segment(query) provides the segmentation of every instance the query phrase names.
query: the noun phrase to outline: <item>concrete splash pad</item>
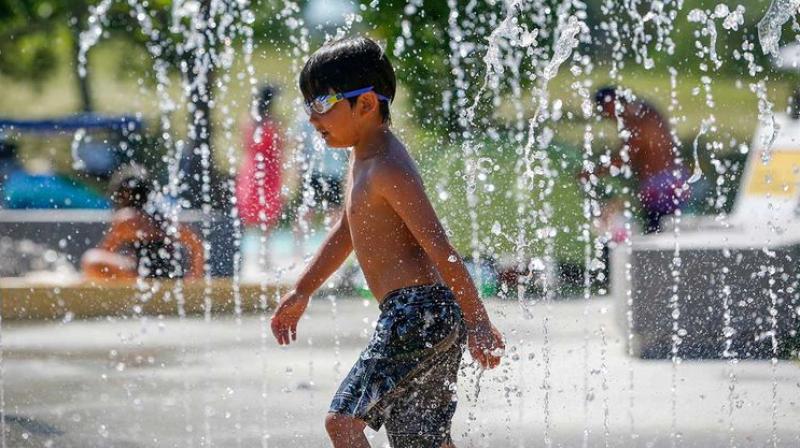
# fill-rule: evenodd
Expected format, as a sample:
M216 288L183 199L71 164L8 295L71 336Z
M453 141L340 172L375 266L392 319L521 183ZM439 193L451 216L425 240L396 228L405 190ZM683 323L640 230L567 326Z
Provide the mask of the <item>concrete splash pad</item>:
M378 312L375 302L351 298L315 299L300 327L298 343L290 348L278 348L258 315L245 316L239 324L231 315L215 316L210 324L199 318L153 317L111 318L63 323L24 321L5 323L3 331L7 441L11 447L163 447L216 446L329 447L322 423L332 394L367 340ZM625 351L625 336L614 322L613 301L593 298L587 307L583 300L555 302L549 309L543 305L533 306L534 319L524 320L516 303L488 300L488 306L508 340L509 352L500 368L482 374L477 402L475 398L476 371L470 364L461 370L459 407L454 422L454 438L458 447L511 446L543 446L546 428L554 446L579 447L588 429L588 446L641 447L667 447L672 445L672 364L668 361L647 361L629 358ZM728 432L729 366L723 361L686 361L676 367L675 439L680 447L727 447L732 434L738 447L772 446L772 377L769 361L742 361L737 364L732 417L734 433ZM775 433L780 447L800 447L800 365L783 360L776 367ZM543 317L549 314L549 414L544 412L545 367ZM386 444L383 432L370 434L374 447ZM584 336L588 336L588 356L584 350ZM633 392L629 391L632 366Z

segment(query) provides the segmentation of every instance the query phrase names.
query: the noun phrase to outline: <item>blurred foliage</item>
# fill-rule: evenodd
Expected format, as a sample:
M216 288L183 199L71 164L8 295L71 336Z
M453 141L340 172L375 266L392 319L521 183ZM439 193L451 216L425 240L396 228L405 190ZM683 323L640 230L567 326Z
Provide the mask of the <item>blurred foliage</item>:
M410 2L403 0L387 0L379 2L377 7L371 7L376 3L365 0L365 22L371 24L378 35L387 42L387 53L392 54L399 81L408 87L418 123L426 128L454 132L458 127L459 111L467 107L480 85L486 72L483 59L489 35L497 28L506 16L506 8L504 2L423 2ZM538 46L527 49L519 65L520 77L507 77L502 82L508 90L517 79L526 87L534 77L532 61L547 60L551 36L546 30L553 30L559 19L553 12L557 3L552 0L553 10L533 11L530 3L521 4L517 23L529 29L539 29ZM487 118L474 124L485 127L492 118Z
M36 83L40 83L54 72L57 60L56 49L52 44L59 30L66 26L74 8L85 7L85 3L79 0L54 2L41 0L0 0L0 71L8 76L19 79L28 79Z
M0 73L12 79L27 80L40 84L56 73L57 66L62 63L76 64L80 33L86 30L89 16L100 2L96 0L0 0ZM102 20L103 35L101 39L123 41L142 48L152 39L159 43L160 57L174 68L179 57L173 44L176 40L170 28L172 17L172 0L149 0L140 4L146 12L155 32L151 35L145 35L135 8L125 1L114 1ZM254 34L260 39L275 42L287 33L286 27L274 20L274 2L258 1L255 10ZM152 61L147 57L121 58L121 71L135 70L147 79L152 75ZM68 40L68 47L53 44L60 40ZM64 57L65 52L71 53L70 57Z
M396 67L399 81L408 89L416 122L428 129L454 133L459 129L458 116L477 94L487 70L484 59L489 37L502 23L509 13L507 2L487 1L476 2L405 0L362 0L362 24L384 41ZM42 83L62 60L52 42L61 36L74 40L87 24L87 19L97 0L0 0L0 72L13 78ZM558 0L545 0L541 2L520 2L514 24L529 30L537 30L536 45L519 52L519 44L500 39L500 57L508 59L513 45L521 58L515 62L518 76L502 76L497 91L507 94L517 87L527 91L540 80L542 67L552 58L553 31L565 17ZM608 22L613 19L623 42L633 42L637 23L624 9L624 2L585 1L581 16L592 33L591 39L581 43L576 53L590 56L596 69L608 69L618 40L609 32ZM688 22L689 12L696 8L711 13L718 4L718 0L685 0L673 21L674 53L656 49L656 42L647 43L647 53L653 57L655 70L664 71L666 67L674 67L683 74L701 72L697 45L708 46L710 37L702 34L702 24ZM716 20L716 50L724 64L713 71L715 76L747 76L747 62L740 56L744 41L755 44L755 62L770 71L768 59L760 50L755 28L769 3L761 0L744 0L736 3L745 7L744 22L736 31L723 29L720 18ZM298 33L297 23L286 18L302 11L307 2L299 1L294 8L298 11L286 12L292 5L274 0L255 0L251 5L254 14L253 33L256 44L281 49ZM142 46L152 37L143 34L132 7L126 1L114 1L104 24L104 39L120 39ZM162 42L162 58L175 62L168 25L171 19L172 0L150 0L145 6ZM624 44L619 68L642 67L641 53ZM124 58L122 70L138 70L147 79L151 74L145 58ZM492 113L478 113L477 128L493 126ZM650 36L657 36L656 20L648 20L643 28ZM499 99L478 103L479 109L491 111ZM644 16L655 3L638 2L640 16ZM784 30L800 29L796 22L789 22ZM671 4L662 4L666 10L675 7Z
M70 63L76 69L80 33L86 29L88 19L98 2L86 0L0 0L0 73L12 79L29 80L39 85L57 72L57 66L62 63ZM103 22L104 38L114 37L138 44L146 42L130 6L121 2L114 2ZM150 0L148 4L155 27L164 26L170 4L170 0ZM79 79L79 89L86 89L87 96L84 100L83 109L91 109L87 86ZM64 53L71 55L64 58Z
M414 114L419 124L427 128L455 132L459 129L457 113L473 101L487 71L484 59L490 36L508 14L507 2L481 2L384 0L379 2L362 0L365 20L387 44L387 53L394 56L398 78L410 91ZM652 68L644 68L643 51L632 49L639 21L626 12L624 2L586 1L582 17L591 33L591 40L584 39L574 53L591 57L593 70L608 71L616 58L618 69L656 70L666 74L666 67L672 67L682 74L723 76L730 79L749 76L748 63L743 56L743 45L752 46L753 62L762 66L771 79L785 75L775 72L758 42L757 25L770 2L759 0L744 0L735 4L744 6L743 23L735 30L723 29L722 19L714 19L716 31L715 49L723 63L718 69L709 60L708 49L712 43L702 24L689 22L689 12L697 8L711 15L720 2L716 0L685 0L672 21L674 28L670 35L675 44L670 54L667 43L659 48L656 19L644 22L644 30L653 40L645 45L654 64ZM545 8L533 10L532 2L523 2L514 23L530 31L537 30L536 45L522 52L524 56L516 62L519 77L503 76L498 90L507 94L519 83L524 92L541 80L541 68L552 58L553 32L564 18L559 6L564 2L544 0ZM674 3L637 2L640 17L658 4L668 11L675 9ZM791 21L784 26L783 43L800 29L796 21ZM507 57L510 48L520 43L500 38L500 57ZM478 114L477 128L491 126L491 114ZM498 106L496 101L486 101L479 107L490 108ZM619 39L610 32L612 21L619 33ZM620 41L624 42L619 52L614 50ZM447 106L456 102L461 105L457 108Z
M479 246L481 254L500 259L517 253L518 249L528 256L542 255L544 251L544 239L536 237L536 231L541 225L530 225L531 216L541 211L544 203L538 198L538 189L519 188L517 176L513 174L513 168L520 158L515 145L487 140L477 143L481 148L481 168L476 190L477 205L475 209L479 229ZM472 247L471 220L465 211L473 209L467 204L466 179L460 146L444 147L432 134L427 140L419 142L411 149L418 160L427 191L453 243L462 254L469 257ZM554 241L556 259L563 262L583 263L583 243L578 239L581 227L586 221L582 209L582 194L574 173L579 172L580 150L563 144L553 144L550 149L554 184L552 192L545 200L552 206L552 218L550 223L556 230ZM526 246L518 248L516 244L521 222Z

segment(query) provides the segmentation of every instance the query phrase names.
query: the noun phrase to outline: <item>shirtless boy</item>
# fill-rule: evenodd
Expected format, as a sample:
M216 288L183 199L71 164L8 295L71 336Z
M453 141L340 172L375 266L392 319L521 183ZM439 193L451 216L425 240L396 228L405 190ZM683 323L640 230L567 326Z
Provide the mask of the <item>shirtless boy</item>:
M675 162L675 151L669 123L657 110L654 106L643 100L630 101L623 95L618 95L616 87L606 87L598 90L595 95L595 101L601 117L616 121L620 120L623 128L627 133L627 137L623 144L628 150L630 168L638 183L638 194L645 217L645 234L661 231L660 221L663 216L672 214L688 200L690 193L686 181L689 177L687 170ZM620 169L625 163L619 154L612 158L611 164ZM622 107L617 111L617 102Z
M377 430L384 424L392 447L451 447L450 426L455 409L455 383L465 341L473 358L485 368L497 367L504 344L501 333L493 326L462 261L448 239L426 195L416 165L401 142L391 133L389 106L395 95L396 81L391 63L376 43L362 36L328 42L308 59L299 77L311 123L330 147L353 148L345 198L345 211L292 290L281 299L270 326L279 344L285 345L296 339L297 325L313 294L354 250L372 293L379 298L381 312L374 335L333 398L325 424L334 447L370 447L363 432L366 425Z

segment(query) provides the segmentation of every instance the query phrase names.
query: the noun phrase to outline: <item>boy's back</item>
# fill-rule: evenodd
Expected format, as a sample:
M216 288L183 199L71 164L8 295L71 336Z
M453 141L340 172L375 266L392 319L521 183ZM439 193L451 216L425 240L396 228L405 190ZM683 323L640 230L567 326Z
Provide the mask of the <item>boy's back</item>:
M312 295L354 250L373 294L379 298L381 312L373 336L332 399L325 425L335 447L369 447L362 430L368 425L377 431L384 423L393 447L428 447L451 446L449 430L457 399L455 388L463 347L467 342L473 358L486 368L496 367L503 346L502 336L492 325L462 260L451 245L426 195L413 160L389 129L389 104L395 93L394 70L378 45L366 38L349 38L329 43L313 54L302 71L300 83L311 123L330 147L353 148L345 211L293 289L281 299L270 326L280 345L296 339L297 325Z

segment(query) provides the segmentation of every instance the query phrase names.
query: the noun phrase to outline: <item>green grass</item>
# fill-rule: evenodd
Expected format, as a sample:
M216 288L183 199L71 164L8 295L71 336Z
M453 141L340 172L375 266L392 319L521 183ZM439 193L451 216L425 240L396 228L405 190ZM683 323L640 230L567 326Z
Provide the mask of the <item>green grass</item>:
M714 103L714 108L708 107L700 78L698 74L678 74L675 91L678 107L673 113L669 112L671 89L669 76L665 70L649 70L637 69L624 72L616 83L604 72L597 70L589 76L583 76L579 79L590 83L589 91L592 96L595 90L606 85L618 85L632 90L638 97L652 103L668 118L677 119L675 129L683 144L690 144L700 129L701 122L713 115L719 128L713 134L727 145L733 139L740 143L750 143L758 121L758 99L749 87L752 79L713 78L711 93ZM563 103L563 118L553 125L557 138L574 146L581 146L585 126L590 123L600 141L616 141L616 129L610 122L598 123L594 120L586 121L581 111L582 99L571 85L578 80L562 67L560 74L547 86L551 102L560 99ZM781 79L767 83L769 100L774 103L774 111L778 112L786 109L792 85L786 80ZM528 114L532 113L534 101L530 96L523 101L529 105ZM511 107L505 107L499 112L506 117L512 116Z

